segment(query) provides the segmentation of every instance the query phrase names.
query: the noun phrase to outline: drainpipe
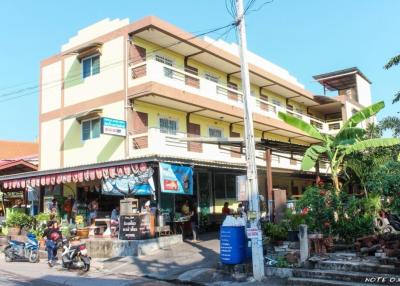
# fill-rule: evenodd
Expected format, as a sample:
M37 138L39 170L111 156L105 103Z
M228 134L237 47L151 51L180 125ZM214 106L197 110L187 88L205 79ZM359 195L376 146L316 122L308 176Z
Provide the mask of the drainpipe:
M128 124L129 124L128 119L128 110L129 106L128 93L128 74L129 76L128 67L128 60L129 62L128 55L128 43L130 43L130 39L129 34L127 39L126 37L125 46L125 59L124 63L125 81L125 94L124 111L124 115L126 123L125 147L125 158L129 158L129 134L128 129L129 131Z

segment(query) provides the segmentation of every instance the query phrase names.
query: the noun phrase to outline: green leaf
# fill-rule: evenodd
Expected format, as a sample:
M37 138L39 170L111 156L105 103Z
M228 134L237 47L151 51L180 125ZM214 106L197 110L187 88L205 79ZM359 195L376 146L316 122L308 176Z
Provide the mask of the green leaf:
M400 55L397 55L395 56L389 60L389 62L385 64L384 68L387 69L391 68L391 67L399 64L400 62Z
M350 146L343 152L347 155L354 152L358 152L363 151L370 148L385 147L393 146L396 145L400 144L400 138L376 138L374 139L370 139L361 141L356 143L351 146Z
M361 128L355 127L348 127L344 129L339 133L338 133L334 139L334 144L337 145L342 145L342 143L340 142L347 141L351 142L350 141L354 142L355 140L356 139L361 138L364 136L365 132L365 130Z
M385 107L384 101L379 101L381 102L376 103L361 110L355 114L345 122L338 134L339 134L345 129L349 127L355 127L361 122L373 116Z
M317 160L319 156L327 150L326 147L325 147L318 145L311 145L306 151L303 157L302 163L301 164L301 168L303 171L307 171L314 167Z
M278 112L278 117L288 124L306 133L312 137L319 140L325 141L324 137L321 134L315 127L307 123L300 119L283 112Z

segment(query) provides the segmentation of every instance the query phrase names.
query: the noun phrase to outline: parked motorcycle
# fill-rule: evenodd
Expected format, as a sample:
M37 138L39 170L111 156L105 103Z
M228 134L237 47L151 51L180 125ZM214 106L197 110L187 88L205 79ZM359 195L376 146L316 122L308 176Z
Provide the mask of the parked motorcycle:
M4 250L6 262L19 261L28 261L32 263L38 263L40 258L39 255L39 243L34 234L28 232L26 242L22 242L14 240L10 240Z
M63 244L62 263L62 267L69 269L79 269L87 273L90 269L90 265L91 259L88 255L86 246L85 244L71 245L70 241L66 239L63 239Z

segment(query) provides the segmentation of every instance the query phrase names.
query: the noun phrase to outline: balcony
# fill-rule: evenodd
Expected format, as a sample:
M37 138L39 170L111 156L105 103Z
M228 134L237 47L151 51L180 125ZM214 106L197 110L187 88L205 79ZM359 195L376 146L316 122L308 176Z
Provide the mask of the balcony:
M209 161L211 160L230 163L235 163L245 165L245 148L240 155L240 148L224 145L201 143L196 142L198 148L188 148L188 142L183 139L188 137L186 133L168 134L160 132L160 128L149 128L147 133L131 135L129 139L129 153L130 157L134 157L150 155L171 156L176 156L188 159ZM302 156L290 156L289 154L277 153L272 154L272 167L277 168L282 168L294 170L300 170ZM261 150L256 150L256 162L258 166L265 167L265 152ZM325 167L320 169L327 172Z
M217 83L213 81L194 74L191 69L180 69L157 61L153 59L134 65L130 65L130 73L129 86L133 86L147 82L152 81L195 94L204 97L241 108L243 107L243 94L239 91L231 87ZM342 127L342 120L327 122L318 118L296 112L283 106L279 106L260 98L252 97L253 111L258 114L277 119L280 111L297 117L314 126L322 132L328 134L334 134Z

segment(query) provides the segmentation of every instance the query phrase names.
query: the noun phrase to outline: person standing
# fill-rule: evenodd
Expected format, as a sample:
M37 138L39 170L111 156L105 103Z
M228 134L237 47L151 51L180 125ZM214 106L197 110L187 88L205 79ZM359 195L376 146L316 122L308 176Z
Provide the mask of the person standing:
M72 211L74 203L74 201L72 197L72 195L69 195L67 199L65 201L63 205L63 208L67 216L67 222L70 223L71 223Z
M57 241L62 238L61 237L61 233L58 228L55 224L54 221L50 221L47 223L47 227L44 232L44 236L46 240L46 248L48 255L48 263L50 267L52 267L57 258Z
M193 237L192 242L196 243L199 242L198 237L198 227L199 229L198 222L198 216L197 205L198 204L194 203L192 212L191 213L190 221L191 225L191 229L193 234Z
M98 198L97 198L92 201L91 202L88 207L89 209L89 213L90 221L92 225L94 224L95 220L97 217L97 212L99 208Z

